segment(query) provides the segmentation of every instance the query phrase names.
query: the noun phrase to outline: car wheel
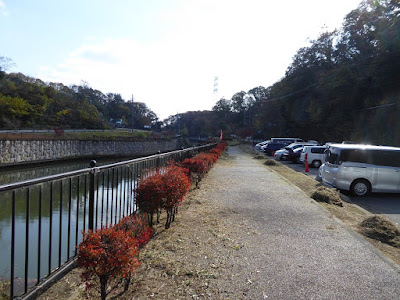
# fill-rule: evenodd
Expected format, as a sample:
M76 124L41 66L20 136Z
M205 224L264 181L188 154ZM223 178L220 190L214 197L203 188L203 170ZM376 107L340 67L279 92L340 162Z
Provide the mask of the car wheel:
M351 186L350 189L353 195L359 197L365 196L369 194L371 190L371 184L366 180L362 179L358 179L354 181Z
M311 165L313 168L319 168L321 165L321 161L317 160L314 160Z

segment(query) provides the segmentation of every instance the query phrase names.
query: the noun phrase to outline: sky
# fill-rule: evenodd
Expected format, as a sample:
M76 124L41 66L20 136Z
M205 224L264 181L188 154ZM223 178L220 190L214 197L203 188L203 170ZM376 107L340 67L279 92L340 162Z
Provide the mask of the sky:
M316 39L322 32L340 28L344 18L349 12L357 7L361 0L153 0L70 0L66 1L44 0L0 0L0 55L11 59L14 64L7 72L17 72L49 82L60 82L68 86L85 82L91 87L105 93L118 93L127 101L134 97L134 101L143 102L162 119L175 114L189 111L210 110L221 97L229 99L237 92L246 91L258 86L268 87L281 79L299 48L309 45L310 39ZM214 92L215 77L217 77L218 92Z

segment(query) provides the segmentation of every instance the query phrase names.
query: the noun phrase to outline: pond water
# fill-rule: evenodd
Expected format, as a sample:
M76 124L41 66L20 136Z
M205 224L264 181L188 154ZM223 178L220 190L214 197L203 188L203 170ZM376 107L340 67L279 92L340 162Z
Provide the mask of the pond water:
M88 196L89 176L83 175L56 181L52 184L46 183L31 187L18 190L15 195L15 276L17 281L24 278L26 257L28 257L28 270L29 285L35 284L37 279L46 275L75 254L77 245L81 240L83 230L88 228ZM115 223L123 216L135 209L133 191L137 183L131 174L129 168L125 166L115 172L102 172L97 175L95 194L95 215L97 227L101 224ZM11 265L12 192L1 192L0 197L0 277L9 281ZM76 162L63 163L0 171L0 185L81 169L88 167L88 161L74 161ZM107 159L98 161L97 166L109 164L118 160ZM26 241L26 232L29 232L29 239Z

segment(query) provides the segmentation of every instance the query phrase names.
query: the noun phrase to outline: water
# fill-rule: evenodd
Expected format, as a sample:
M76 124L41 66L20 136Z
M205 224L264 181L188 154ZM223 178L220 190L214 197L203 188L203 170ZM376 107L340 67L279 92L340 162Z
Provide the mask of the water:
M28 180L61 173L87 168L89 167L89 160L76 160L72 161L66 161L57 163L41 164L34 166L31 165L27 167L22 166L18 168L15 167L11 168L0 169L0 185ZM97 164L96 166L99 166L121 161L116 159L99 159L101 160L96 160Z
M16 190L15 213L15 277L24 278L26 254L28 258L28 275L29 285L34 284L69 258L75 255L76 251L75 245L79 244L82 239L81 231L88 228L88 221L89 175L82 175L56 181L52 185L45 183L28 188ZM113 171L107 171L97 174L95 197L95 222L98 228L101 224L116 223L121 217L127 215L135 209L133 191L137 183L129 167L125 166ZM2 192L0 198L0 278L10 279L12 212L12 192ZM62 164L25 168L16 170L0 172L0 185L16 181L21 181L84 168L88 167L88 162L60 163ZM103 160L98 162L98 166L115 162L111 160ZM40 267L38 270L38 253L40 253ZM28 221L27 223L27 203L29 203ZM30 238L26 242L26 234L28 230ZM28 243L28 253L24 252ZM39 238L39 225L41 229L41 235ZM52 194L52 202L49 200ZM29 201L26 200L29 194Z

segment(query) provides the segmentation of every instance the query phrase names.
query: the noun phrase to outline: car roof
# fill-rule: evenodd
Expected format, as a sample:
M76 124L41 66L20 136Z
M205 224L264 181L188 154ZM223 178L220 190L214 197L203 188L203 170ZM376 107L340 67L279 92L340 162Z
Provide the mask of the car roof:
M329 146L327 145L305 145L304 148L308 148L306 149L311 148L326 148Z
M295 145L312 146L316 146L316 144L315 143L305 142L295 142L290 144L286 147L296 146Z
M363 144L330 144L329 147L333 147L343 149L353 149L372 150L389 150L400 151L400 149L399 147L387 146L382 146Z

